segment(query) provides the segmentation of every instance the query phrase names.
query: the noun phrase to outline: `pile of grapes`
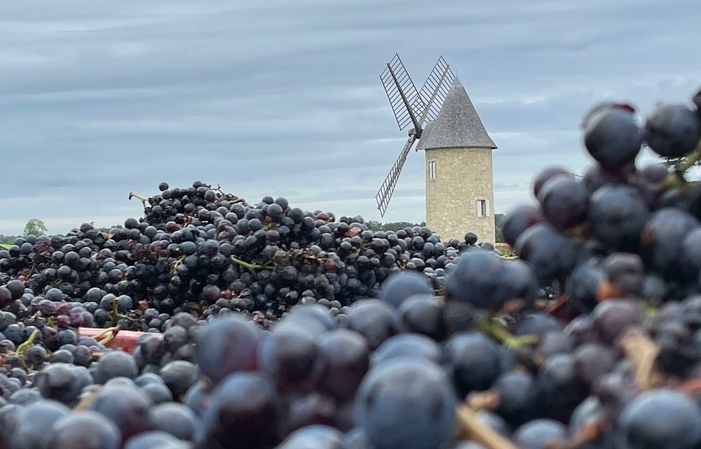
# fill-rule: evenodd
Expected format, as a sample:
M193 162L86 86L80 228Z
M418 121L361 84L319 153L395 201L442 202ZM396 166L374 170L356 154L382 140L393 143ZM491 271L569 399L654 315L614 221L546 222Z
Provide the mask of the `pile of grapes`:
M144 202L144 218L125 220L124 225L109 229L98 229L86 223L64 235L19 238L8 249L0 249L0 283L8 282L6 288L0 287L0 307L20 317L40 310L47 317L56 315L56 305L63 301L79 307L71 314L70 325L87 327L118 325L124 330L160 331L170 315L186 312L206 317L225 309L254 314L258 321L269 324L297 304L321 303L337 315L358 298L377 297L382 282L392 274L404 270L418 271L425 275L436 292L441 290L456 257L466 248L478 245L497 252L491 243L478 243L476 234L468 232L463 241L453 240L443 242L426 227L407 228L396 232L371 232L361 217L342 217L337 221L332 213L304 211L290 206L285 198L265 197L259 204L249 204L241 198L198 181L188 188L171 188L165 183L159 184L160 194L149 198L129 193Z
M464 242L441 243L428 229L411 229L394 233L369 233L360 218L335 220L329 213L306 214L270 197L255 206L204 184L178 190L163 185L159 196L144 199L146 216L104 233L85 224L66 237L28 239L0 255L0 269L8 276L0 290L0 362L0 441L4 449L122 449L701 449L701 184L687 182L686 171L701 160L701 91L690 104L660 105L639 125L631 105L610 103L593 107L583 121L583 144L595 162L581 180L563 167L549 167L536 176L533 188L538 205L517 207L506 218L502 233L519 258L507 260L469 234ZM662 157L679 160L672 166L636 167L636 158L645 144ZM132 354L112 347L113 339L126 329L143 331ZM78 327L107 326L102 335L80 335ZM541 287L553 284L559 296L544 301Z

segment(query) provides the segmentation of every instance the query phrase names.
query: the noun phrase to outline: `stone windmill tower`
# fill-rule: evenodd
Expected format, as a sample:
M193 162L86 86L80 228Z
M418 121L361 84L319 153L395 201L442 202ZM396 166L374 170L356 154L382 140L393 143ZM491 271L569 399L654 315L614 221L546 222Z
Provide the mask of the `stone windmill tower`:
M379 211L384 215L407 156L414 143L419 140L416 151L423 150L425 154L426 214L426 225L440 235L443 240L455 238L462 239L467 231L475 232L481 241L495 242L495 238L492 151L497 148L484 127L464 87L441 57L419 92L415 87L399 58L396 54L380 77L400 128L413 124L407 142L376 196ZM428 120L424 130L423 124Z

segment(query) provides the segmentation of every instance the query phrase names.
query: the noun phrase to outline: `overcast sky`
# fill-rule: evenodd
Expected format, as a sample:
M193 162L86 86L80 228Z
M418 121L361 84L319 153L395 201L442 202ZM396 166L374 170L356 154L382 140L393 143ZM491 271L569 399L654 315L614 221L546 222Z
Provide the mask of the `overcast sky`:
M156 194L161 180L182 188L199 179L256 202L265 195L288 197L294 206L380 220L373 197L406 140L406 131L399 131L377 75L397 51L419 87L441 53L460 78L498 149L494 151L495 211L506 212L516 204L530 201L530 183L537 170L557 162L581 173L590 162L581 147L580 118L594 102L613 98L632 102L644 116L659 101L686 101L701 85L701 2L694 0L342 0L223 0L175 1L36 0L0 3L0 149L1 153L0 234L20 233L29 218L41 218L52 233L65 232L87 220L106 227L142 213L140 202L126 199L130 190L146 195ZM424 220L423 153L411 152L384 221Z

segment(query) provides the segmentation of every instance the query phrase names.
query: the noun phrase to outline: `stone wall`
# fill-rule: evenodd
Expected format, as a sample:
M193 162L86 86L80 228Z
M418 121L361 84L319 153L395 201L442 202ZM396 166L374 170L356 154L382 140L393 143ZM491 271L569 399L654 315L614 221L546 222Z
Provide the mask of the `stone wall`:
M426 185L426 222L428 227L440 235L442 241L454 238L462 240L466 232L474 232L481 241L495 242L492 149L470 149L435 149L425 150L426 163L425 167ZM478 200L487 200L487 217L478 217ZM430 161L435 161L435 180L429 179Z

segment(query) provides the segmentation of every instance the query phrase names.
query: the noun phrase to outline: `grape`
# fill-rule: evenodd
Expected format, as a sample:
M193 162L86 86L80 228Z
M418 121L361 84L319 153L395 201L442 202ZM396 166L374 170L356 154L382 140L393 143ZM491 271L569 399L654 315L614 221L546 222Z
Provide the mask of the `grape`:
M540 189L537 196L543 214L550 223L560 230L568 229L580 225L586 220L589 207L589 193L584 184L569 176L556 176L544 183Z
M689 398L680 393L662 390L643 393L631 401L621 413L619 426L616 432L616 445L632 449L642 449L650 447L661 448L689 448L696 447L701 441L701 413L697 405Z
M47 447L52 447L70 449L120 449L122 438L119 429L112 421L93 411L74 412L59 419L55 423L53 429L49 434Z
M199 343L195 355L196 362L203 374L207 376L216 383L220 381L229 374L240 371L251 371L257 368L257 360L256 356L259 345L260 335L250 322L241 317L235 316L228 316L214 320L196 334L196 339Z
M464 397L472 391L480 391L488 389L501 373L501 362L497 344L479 332L470 332L466 333L457 333L450 337L446 343L446 350L453 369L455 383L460 396Z
M569 170L563 167L559 166L552 166L542 170L535 178L533 182L533 193L534 197L538 197L543 186L550 180L554 178L563 176L570 179L574 177L573 173Z
M213 391L211 397L211 402L205 410L202 419L202 426L198 428L196 439L211 447L236 448L242 448L261 447L275 440L275 432L276 418L280 416L280 404L279 399L276 395L275 386L270 380L260 373L241 372L231 374L222 380Z
M318 388L321 392L331 395L340 403L346 402L352 398L369 368L369 351L366 340L358 333L344 329L337 329L324 334L319 338L318 345L323 358L327 361L324 371L318 383Z
M591 109L586 115L584 125L584 144L590 155L602 166L609 169L620 168L633 161L640 151L643 140L643 133L636 122L633 109L624 105L602 105Z
M446 296L457 301L465 302L480 308L497 309L506 298L501 294L501 281L504 270L504 261L493 253L480 249L474 249L466 252L460 256L453 272L449 277L446 286Z
M122 351L114 350L106 353L99 361L93 374L94 378L97 383L104 383L113 378L124 377L134 379L138 374L138 368L133 356Z
M444 373L434 364L420 359L399 357L380 365L370 371L358 390L355 412L357 424L365 431L372 446L377 449L433 449L450 439L455 418L456 399Z
M600 339L607 344L612 344L625 329L642 323L642 314L631 300L620 299L604 301L596 306L592 312L592 316Z
M444 312L445 306L443 302L436 300L433 295L415 295L403 301L396 311L396 315L397 327L406 332L410 332L425 335L437 341L442 341L447 334Z
M380 296L380 299L387 302L395 307L399 307L403 301L412 296L422 294L433 294L433 289L425 276L413 271L404 271L388 278L383 284Z
M521 234L532 225L539 223L545 220L540 208L532 205L522 205L515 208L505 216L502 226L502 231L503 237L506 243L513 247Z
M393 322L393 315L394 311L388 303L373 299L367 299L355 303L350 309L348 316L348 327L364 336L370 349L374 350L395 333Z
M540 449L544 447L548 441L562 442L566 440L567 434L567 430L565 426L558 422L547 419L537 419L524 424L515 431L514 435L514 439L520 448L525 449Z
M537 417L538 413L538 393L535 382L535 378L528 372L510 371L501 374L494 382L492 388L498 394L499 400L499 404L496 410L498 414L513 426L519 426Z
M434 341L428 337L417 334L406 333L391 337L381 345L375 351L371 360L371 366L375 367L381 364L398 357L417 357L425 359L439 365L443 363L444 356L441 347Z
M308 390L314 387L318 381L324 369L326 361L317 343L312 336L306 333L302 327L294 325L274 328L271 334L261 342L258 354L258 362L261 370L275 380L279 390L284 391Z
M298 430L289 435L286 440L279 445L276 449L302 449L306 448L325 449L338 449L343 448L343 437L342 433L332 427L319 425L311 425Z
M691 152L696 146L701 136L701 121L696 113L686 106L679 104L665 104L657 107L646 121L645 126L645 140L652 150L661 156L670 157L682 157Z
M551 225L547 223L540 223L530 227L519 236L514 249L521 259L531 264L536 274L541 281L549 281L564 277L573 269L577 262L578 252L577 248L569 239L559 232Z
M172 402L154 406L150 412L150 420L152 424L152 428L157 431L162 431L170 434L180 440L189 441L193 441L195 434L195 430L200 424L200 420L190 408L181 404Z
M128 440L132 436L151 429L151 424L149 418L149 410L153 405L152 401L146 396L141 393L136 386L116 385L106 386L96 392L95 396L87 409L100 413L114 422L120 430L123 441Z
M588 217L593 234L605 245L611 248L624 251L636 251L640 242L640 235L649 218L650 214L647 204L640 194L633 187L618 185L603 185L592 194L588 213Z

